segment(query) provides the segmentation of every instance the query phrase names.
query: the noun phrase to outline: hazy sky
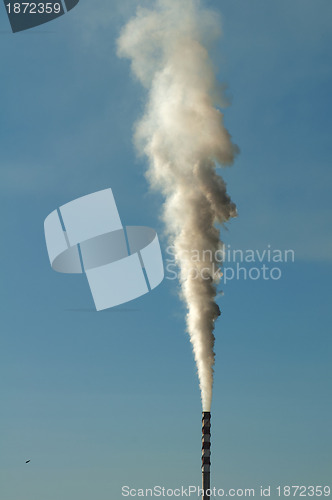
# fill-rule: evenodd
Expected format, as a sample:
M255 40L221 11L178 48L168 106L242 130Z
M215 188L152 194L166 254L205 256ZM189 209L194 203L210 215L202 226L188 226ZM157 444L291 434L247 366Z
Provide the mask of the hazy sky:
M132 142L132 130L144 107L145 93L131 75L129 63L116 57L116 40L122 26L135 12L136 1L81 0L78 6L60 19L26 32L12 34L4 7L0 9L1 93L0 169L2 294L2 322L0 338L0 499L7 500L120 500L122 485L147 488L159 484L169 487L200 483L200 449L201 403L193 355L184 324L185 311L179 299L177 282L167 279L151 293L122 306L96 314L85 276L59 275L50 268L43 235L43 220L53 209L75 198L111 186L124 224L149 225L160 233L164 254L167 246L158 214L163 198L149 191L144 175L145 159L137 157ZM331 280L332 276L331 197L331 84L332 4L327 0L217 0L204 2L222 15L223 36L211 54L221 82L227 84L231 106L225 109L225 124L242 151L233 167L223 172L240 215L222 234L225 242L235 248L262 250L268 247L295 250L295 262L281 264L281 280L231 280L218 300L223 313L216 326L216 360L212 418L212 483L219 487L255 487L272 484L328 484L331 479Z

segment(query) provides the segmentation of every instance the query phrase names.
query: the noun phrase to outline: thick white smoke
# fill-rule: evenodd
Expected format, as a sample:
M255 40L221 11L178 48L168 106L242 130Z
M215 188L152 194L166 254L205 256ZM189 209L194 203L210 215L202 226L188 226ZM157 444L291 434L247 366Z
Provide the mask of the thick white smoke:
M224 181L216 172L216 165L231 165L237 150L223 124L223 116L216 106L222 106L222 90L216 79L213 67L207 50L220 34L220 22L215 13L202 8L198 0L157 0L151 9L138 8L136 15L124 28L118 40L118 55L131 59L133 72L148 90L148 100L144 115L136 127L135 138L138 146L149 158L148 178L152 187L160 189L165 197L163 216L169 237L174 246L176 259L180 271L181 295L187 307L187 326L197 365L204 411L209 411L211 406L214 357L214 325L220 311L215 299L220 278L215 272L220 265L215 258L222 246L219 230L215 224L223 224L236 214L236 207L227 194ZM201 257L193 260L193 251Z

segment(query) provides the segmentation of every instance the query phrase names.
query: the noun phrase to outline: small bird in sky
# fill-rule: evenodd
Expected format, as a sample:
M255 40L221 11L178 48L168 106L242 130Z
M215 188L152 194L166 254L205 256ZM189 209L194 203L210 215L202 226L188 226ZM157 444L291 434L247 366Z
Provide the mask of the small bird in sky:
M26 464L30 462L30 459L25 462Z

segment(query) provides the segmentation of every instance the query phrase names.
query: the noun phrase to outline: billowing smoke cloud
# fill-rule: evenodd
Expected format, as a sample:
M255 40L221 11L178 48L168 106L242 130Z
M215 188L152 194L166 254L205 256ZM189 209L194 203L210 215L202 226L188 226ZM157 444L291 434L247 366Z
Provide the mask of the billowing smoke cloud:
M212 395L214 352L214 325L220 311L215 299L220 278L216 271L220 265L215 258L222 246L219 229L215 224L223 224L236 214L236 207L227 194L224 180L216 173L216 165L231 165L237 150L223 124L223 116L217 108L223 105L222 89L216 80L213 66L207 50L220 35L220 22L215 13L202 8L198 0L156 0L152 9L138 8L136 15L124 28L118 40L118 56L130 58L134 74L148 90L148 100L144 115L136 127L135 139L138 146L149 158L148 178L152 187L161 190L165 197L163 215L168 235L174 246L175 257L180 271L181 295L187 307L187 326L197 365L204 411L210 411ZM193 259L193 251L202 258Z

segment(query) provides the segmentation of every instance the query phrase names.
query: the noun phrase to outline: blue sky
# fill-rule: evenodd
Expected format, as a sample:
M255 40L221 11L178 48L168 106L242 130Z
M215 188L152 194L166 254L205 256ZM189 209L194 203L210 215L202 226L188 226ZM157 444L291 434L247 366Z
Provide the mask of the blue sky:
M0 19L2 76L1 80L0 193L3 237L1 241L2 283L2 324L0 337L1 405L0 499L6 500L119 500L123 484L144 488L159 484L171 487L200 483L200 397L191 347L184 326L184 308L178 298L176 281L167 280L150 294L115 309L96 314L85 277L57 274L50 269L44 241L43 220L53 210L67 201L111 186L124 224L152 226L163 234L158 214L162 198L149 190L144 176L145 160L137 157L131 142L132 130L144 107L144 92L131 76L128 62L116 58L115 41L123 24L135 12L134 2L83 1L67 15L37 29L12 35L4 7ZM239 0L235 1L205 1L222 14L223 36L212 55L220 81L227 83L231 106L225 109L225 123L241 151L234 166L223 173L240 215L222 236L234 248L264 249L269 244L276 248L295 250L295 263L282 264L282 280L233 281L224 286L225 295L217 299L223 313L216 326L216 359L213 409L212 482L219 487L257 487L263 484L328 484L331 479L331 269L331 65L330 61L332 6L327 0Z

